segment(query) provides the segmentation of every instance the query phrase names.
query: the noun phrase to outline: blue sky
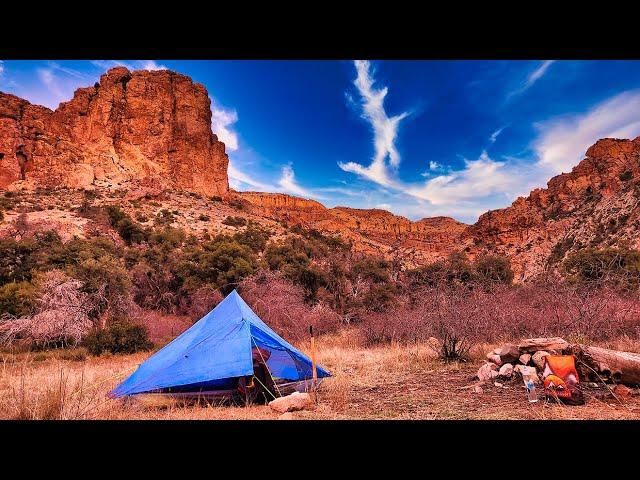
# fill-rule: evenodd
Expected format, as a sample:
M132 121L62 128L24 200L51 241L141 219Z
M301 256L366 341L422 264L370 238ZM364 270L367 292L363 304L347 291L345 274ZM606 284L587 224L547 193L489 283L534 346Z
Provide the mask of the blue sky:
M51 108L71 98L76 87L92 85L105 70L121 63L134 70L167 68L186 74L206 86L212 99L212 128L226 145L230 160L230 184L238 190L278 191L316 199L328 206L344 205L362 208L384 208L413 219L446 214L464 222L474 222L482 212L506 206L535 187L544 186L551 176L568 171L583 158L586 148L601 137L631 138L640 135L640 61L554 61L550 60L494 61L185 61L158 60L24 61L0 60L0 89Z

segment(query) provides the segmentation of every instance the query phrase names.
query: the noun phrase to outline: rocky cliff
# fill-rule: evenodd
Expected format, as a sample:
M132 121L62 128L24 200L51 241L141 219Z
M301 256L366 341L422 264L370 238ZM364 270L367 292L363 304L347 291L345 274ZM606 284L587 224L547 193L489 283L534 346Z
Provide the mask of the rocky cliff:
M305 227L339 234L344 238L352 241L356 249L373 253L386 254L403 249L411 264L437 260L460 248L461 235L466 231L467 225L448 217L440 217L426 218L416 222L380 209L357 209L345 207L326 208L318 202L287 195L255 192L235 192L238 197L249 202L254 213L281 221L290 226L299 224Z
M12 95L0 93L0 188L69 187L113 186L117 187L137 182L149 182L210 195L226 195L228 191L227 166L228 160L223 143L212 133L210 99L204 86L193 82L190 78L171 71L130 71L122 66L106 72L94 86L78 89L71 100L62 104L54 111L35 105Z
M602 139L588 149L585 158L571 172L554 177L549 181L546 189L535 189L527 198L518 198L510 207L485 213L465 234L466 251L472 254L484 251L489 251L509 256L520 281L535 276L546 269L554 269L570 252L587 247L625 246L640 248L640 136L634 140Z

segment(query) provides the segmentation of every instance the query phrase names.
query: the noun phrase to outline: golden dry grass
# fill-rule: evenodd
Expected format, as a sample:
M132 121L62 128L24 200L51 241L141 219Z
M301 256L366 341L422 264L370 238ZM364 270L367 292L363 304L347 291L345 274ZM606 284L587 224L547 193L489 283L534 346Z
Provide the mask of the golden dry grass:
M490 384L483 386L484 393L478 394L469 387L483 355L491 345L478 345L473 349L475 360L467 364L443 364L429 345L395 345L364 348L355 332L344 331L336 335L319 338L319 362L333 373L334 377L325 380L318 396L319 403L313 410L294 412L294 418L302 419L640 419L640 395L632 396L620 401L600 395L602 390L587 390L587 405L570 407L541 402L529 405L520 380L513 380L500 389ZM84 357L79 353L41 355L26 353L2 356L0 367L0 418L26 419L277 419L278 415L266 406L189 406L168 402L152 402L147 399L113 400L106 397L107 392L128 375L147 357L148 353L123 356ZM629 349L638 349L637 343L624 340L613 346L625 345ZM307 345L298 345L305 351Z

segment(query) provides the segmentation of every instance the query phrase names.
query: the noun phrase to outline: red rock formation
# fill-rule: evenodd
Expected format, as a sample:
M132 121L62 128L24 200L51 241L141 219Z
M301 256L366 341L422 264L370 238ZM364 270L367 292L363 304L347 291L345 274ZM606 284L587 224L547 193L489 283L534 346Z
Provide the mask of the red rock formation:
M359 209L344 207L327 208L318 202L282 194L251 192L235 193L239 198L250 202L255 213L282 221L291 226L300 224L306 227L339 234L343 237L352 241L357 249L373 253L387 254L391 249L417 250L419 259L436 260L460 248L460 237L468 226L447 217L426 218L416 222L381 209Z
M472 255L482 251L490 251L509 256L520 280L525 280L542 272L546 269L554 269L569 252L586 247L600 247L625 244L636 248L640 247L640 156L640 136L634 140L602 139L587 150L586 157L569 173L558 175L550 180L546 189L536 189L526 198L518 198L510 207L485 213L466 233L466 242L468 250Z
M92 186L122 186L132 181L151 180L170 186L209 195L226 195L228 191L227 167L228 161L224 146L211 131L210 99L204 86L193 82L189 77L168 71L130 71L123 67L108 70L93 87L77 89L72 100L61 104L54 112L11 95L0 92L0 188L14 187L63 186L74 188Z

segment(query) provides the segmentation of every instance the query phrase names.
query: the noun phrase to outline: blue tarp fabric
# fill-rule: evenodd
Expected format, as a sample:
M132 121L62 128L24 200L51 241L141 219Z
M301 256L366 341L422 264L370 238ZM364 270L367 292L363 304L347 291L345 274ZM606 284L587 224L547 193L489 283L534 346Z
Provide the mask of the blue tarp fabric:
M257 316L235 290L215 308L186 331L142 363L134 373L109 394L112 398L198 384L224 384L224 380L253 374L252 347L257 346L269 350L271 354L265 363L274 378L295 381L311 378L312 374L311 360L277 334ZM329 372L317 365L317 378L330 377Z

